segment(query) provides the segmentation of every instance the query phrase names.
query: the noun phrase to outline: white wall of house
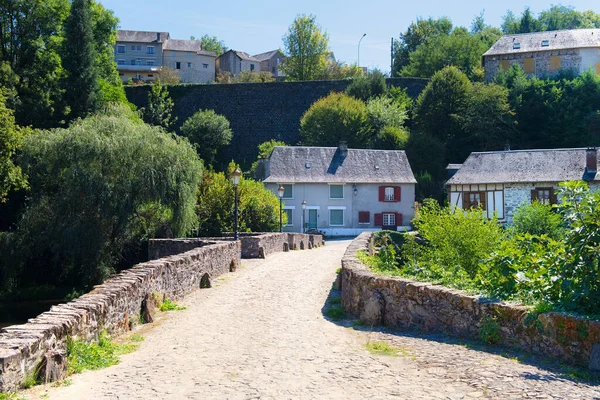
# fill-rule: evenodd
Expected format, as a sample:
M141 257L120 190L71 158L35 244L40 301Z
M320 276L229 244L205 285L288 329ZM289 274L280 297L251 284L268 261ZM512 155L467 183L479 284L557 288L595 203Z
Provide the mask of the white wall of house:
M240 64L241 62L240 69L241 71L258 72L256 73L261 72L261 63L257 61L240 60Z
M398 229L405 230L410 229L410 222L414 217L415 184L358 184L354 185L350 183L343 185L343 199L330 199L331 189L328 183L297 183L292 185L292 198L283 198L284 208L293 216L284 230L298 232L302 231L305 220L309 223L309 213L316 214L317 229L333 236L350 235L356 235L363 231L370 231L381 230L380 226L375 226L375 214L384 213L397 213L402 214L402 222ZM379 202L379 186L400 186L400 202ZM343 224L331 224L332 211L338 216L343 213ZM359 224L359 212L369 212L368 222ZM278 184L270 183L265 186L276 194L279 184L287 184L285 181ZM307 202L307 209L303 214L302 205L303 200ZM357 191L355 196L354 192L355 186Z
M176 70L179 74L183 83L212 83L215 79L215 58L209 56L197 54L196 52L177 51L171 50L165 50L163 63L165 67Z
M580 50L581 61L580 68L580 73L586 72L591 68L593 72L600 75L600 48L585 48Z

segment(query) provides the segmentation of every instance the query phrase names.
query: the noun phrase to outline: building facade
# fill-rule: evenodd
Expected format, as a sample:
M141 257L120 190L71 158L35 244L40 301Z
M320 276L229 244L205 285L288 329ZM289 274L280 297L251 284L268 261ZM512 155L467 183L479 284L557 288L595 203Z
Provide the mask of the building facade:
M169 32L152 32L119 30L116 44L114 48L115 60L117 64L117 69L123 82L127 82L131 79L137 81L150 82L158 78L162 67L175 70L179 75L183 83L209 83L215 80L215 63L216 57L214 53L202 50L201 42L197 40L179 40L171 39Z
M242 51L229 50L216 59L216 64L217 74L228 73L232 75L236 75L243 71L256 72L261 72L261 61Z
M284 63L285 57L281 50L274 50L259 54L252 56L260 62L260 67L261 71L266 71L271 73L274 78L284 77L286 75L280 70L280 66Z
M310 229L316 229L328 235L356 235L363 231L372 231L384 229L395 230L409 230L411 221L414 216L415 187L416 182L404 151L349 149L343 144L337 148L288 146L284 147L276 147L268 160L262 160L268 165L265 169L266 178L263 182L267 188L277 193L279 187L284 187L283 208L288 220L285 231L301 232Z
M576 149L526 150L471 153L463 165L456 166L456 171L446 184L449 202L452 207L463 209L480 207L489 218L496 216L500 222L511 224L517 207L536 201L546 204L555 204L560 201L557 191L561 182L577 180L587 181L592 188L598 188L600 180L598 173L598 157L596 148L580 148Z
M485 80L488 82L494 79L495 75L499 72L508 70L514 64L520 65L523 70L531 76L544 77L551 76L563 71L569 71L578 74L591 70L600 75L600 29L577 29L508 35L502 37L483 55L482 60L485 73Z

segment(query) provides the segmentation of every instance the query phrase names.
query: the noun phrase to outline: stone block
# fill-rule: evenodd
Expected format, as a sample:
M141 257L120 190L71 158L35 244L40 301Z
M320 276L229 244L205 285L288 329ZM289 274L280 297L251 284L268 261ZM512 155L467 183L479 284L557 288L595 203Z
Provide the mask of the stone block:
M150 323L154 322L155 315L156 303L154 297L152 293L146 293L146 294L142 302L141 308L141 312L143 319L146 323Z
M51 350L45 354L45 383L63 380L67 377L68 373L67 352L63 349L58 350Z
M360 314L360 320L361 322L372 326L382 324L384 320L385 304L385 300L380 292L375 291L364 301L364 305L363 309Z

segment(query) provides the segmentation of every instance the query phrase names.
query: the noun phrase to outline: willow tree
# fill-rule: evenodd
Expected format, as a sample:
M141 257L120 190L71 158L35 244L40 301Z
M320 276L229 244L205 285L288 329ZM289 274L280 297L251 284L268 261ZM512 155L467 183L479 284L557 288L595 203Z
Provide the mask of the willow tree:
M316 17L313 15L307 15L303 14L298 16L290 26L286 34L283 39L285 50L286 59L282 68L288 80L300 81L313 80L318 78L322 73L326 66L326 57L328 54L328 34L320 29L322 28L316 23Z

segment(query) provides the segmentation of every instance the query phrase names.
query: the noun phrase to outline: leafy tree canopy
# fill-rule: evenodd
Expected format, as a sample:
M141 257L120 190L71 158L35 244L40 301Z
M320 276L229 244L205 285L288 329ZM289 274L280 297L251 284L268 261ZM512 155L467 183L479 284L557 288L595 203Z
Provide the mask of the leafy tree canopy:
M148 124L162 127L167 130L171 128L178 118L172 117L172 113L174 102L170 97L167 87L159 80L152 84L150 91L148 93L148 105L140 110L143 120Z
M195 145L201 159L203 159L207 165L211 165L215 162L218 151L223 147L229 144L231 141L233 133L230 127L230 123L225 116L215 113L214 110L200 110L185 121L181 128L181 133L191 141Z
M361 74L353 79L346 89L345 93L355 98L366 102L371 98L380 96L386 93L387 88L384 74L377 70L376 70L368 74Z
M215 53L217 57L221 55L229 50L225 45L224 41L220 40L215 36L211 36L205 33L200 39L202 45L202 49L207 51L211 51ZM193 35L189 38L192 40L197 40Z
M285 50L286 59L281 68L286 75L288 80L299 81L313 80L318 78L326 66L326 56L328 53L328 47L329 39L327 33L321 30L321 28L316 22L316 17L313 15L307 15L303 14L296 17L283 39Z

